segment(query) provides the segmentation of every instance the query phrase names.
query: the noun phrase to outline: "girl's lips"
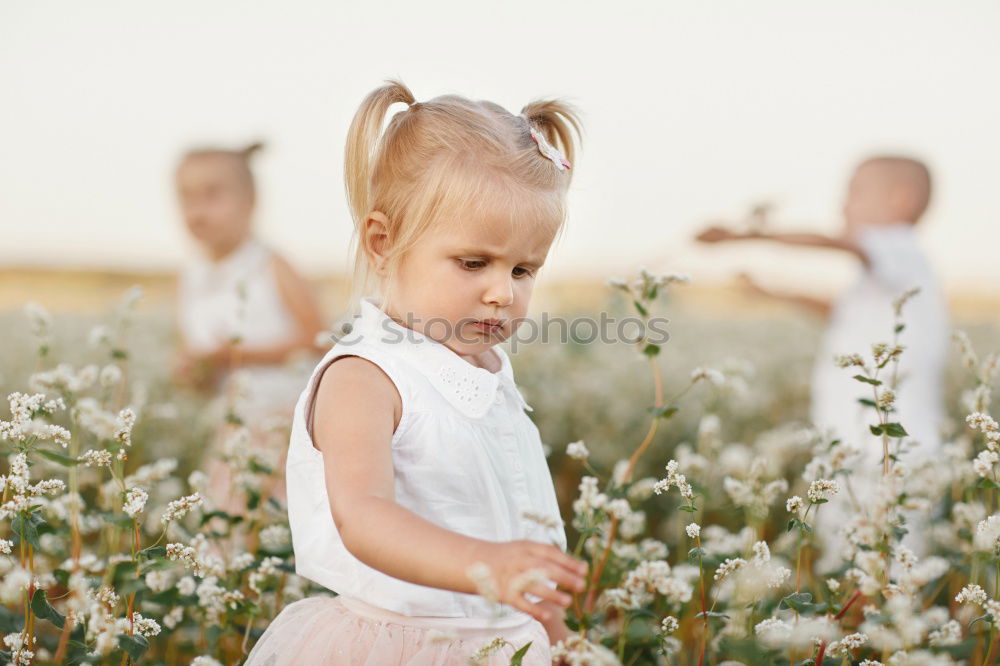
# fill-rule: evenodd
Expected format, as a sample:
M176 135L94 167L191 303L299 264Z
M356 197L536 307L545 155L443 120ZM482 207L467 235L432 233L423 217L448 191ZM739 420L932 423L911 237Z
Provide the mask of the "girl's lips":
M488 321L477 321L472 324L473 327L485 333L489 333L494 334L500 332L502 329L502 325L498 323L498 324L489 323Z

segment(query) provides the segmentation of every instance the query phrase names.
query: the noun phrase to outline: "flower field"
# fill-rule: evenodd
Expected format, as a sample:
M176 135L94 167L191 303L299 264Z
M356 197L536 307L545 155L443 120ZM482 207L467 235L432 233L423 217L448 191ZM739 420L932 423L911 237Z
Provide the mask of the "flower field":
M547 447L571 550L590 563L589 587L573 600L566 621L579 636L553 649L558 659L569 664L988 664L1000 662L1000 476L1000 430L991 388L1000 372L1000 336L994 326L976 325L956 334L946 390L950 423L939 460L911 467L898 457L907 426L893 419L892 367L907 351L894 345L892 329L866 349L846 350L835 362L858 380L859 396L870 395L872 438L866 442L836 442L807 423L809 370L819 330L816 324L788 318L745 321L696 314L674 301L680 279L643 274L610 284L596 299L619 315L670 317L670 340L662 344L529 344L512 355L516 376ZM4 457L0 511L0 631L4 664L239 664L277 611L293 600L322 591L296 575L285 510L272 494L288 423L254 421L237 381L213 402L172 388L166 374L173 336L168 318L136 314L139 291L130 291L106 317L52 316L36 306L1 314L0 389L9 397L9 410L0 410ZM888 451L873 500L857 508L835 539L820 539L816 517L831 499L850 495L859 445ZM206 498L205 450L218 451L232 478L232 503L214 507ZM918 556L902 543L914 511L933 518L921 523L928 552ZM841 565L821 575L815 564L833 542ZM490 645L471 658L487 663ZM900 299L899 322L905 326L906 304Z

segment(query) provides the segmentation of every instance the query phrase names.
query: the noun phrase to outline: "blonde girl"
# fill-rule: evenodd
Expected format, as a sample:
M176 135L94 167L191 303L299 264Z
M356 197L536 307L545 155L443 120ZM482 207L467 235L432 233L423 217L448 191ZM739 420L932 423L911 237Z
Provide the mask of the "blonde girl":
M550 664L550 644L569 635L563 612L584 583L585 564L566 553L566 538L539 434L526 412L531 410L516 387L509 358L498 344L511 336L526 315L536 278L564 221L579 122L571 107L557 100L532 102L518 116L491 102L446 95L419 103L403 83L391 81L366 96L349 129L345 161L346 189L355 224L357 284L363 293L374 280L378 295L361 299L360 317L318 365L295 409L287 463L288 507L298 573L339 594L295 601L278 615L250 653L247 664L465 665L477 652L481 663L508 664L515 651L530 643L522 664ZM406 105L382 129L390 107Z

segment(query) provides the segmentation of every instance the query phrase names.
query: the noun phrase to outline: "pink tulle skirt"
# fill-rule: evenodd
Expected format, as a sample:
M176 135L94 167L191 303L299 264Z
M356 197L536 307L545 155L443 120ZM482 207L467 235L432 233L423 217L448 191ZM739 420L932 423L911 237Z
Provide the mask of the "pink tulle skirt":
M468 666L471 657L499 636L509 642L478 663L490 666L508 666L515 651L531 642L522 662L523 666L551 666L551 656L547 632L538 620L517 618L512 626L510 618L488 626L487 621L474 618L420 617L402 615L370 605L354 598L317 596L299 600L285 607L271 623L248 655L246 666Z

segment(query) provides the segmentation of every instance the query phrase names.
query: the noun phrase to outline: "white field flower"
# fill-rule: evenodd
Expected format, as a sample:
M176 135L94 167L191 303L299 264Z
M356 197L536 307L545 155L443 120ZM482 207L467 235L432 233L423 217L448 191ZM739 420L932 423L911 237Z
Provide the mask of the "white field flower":
M973 461L973 470L979 477L983 478L992 475L994 465L1000 460L1000 455L995 451L988 449L983 449Z
M0 554L11 554L13 547L13 541L5 539L0 539Z
M1000 514L995 514L981 521L977 524L973 542L976 549L983 551L990 551L1000 554Z
M576 460L585 461L589 456L589 452L584 442L581 439L580 441L572 442L567 445L566 452L569 457Z
M666 616L661 620L660 629L661 633L666 634L674 633L679 627L679 623L676 617L672 616Z
M183 576L177 583L177 588L179 593L184 596L188 596L194 594L198 583L190 576Z
M144 489L137 487L129 489L126 494L123 510L131 517L135 518L138 514L142 512L148 499L148 494Z
M490 569L484 562L476 562L468 567L466 571L467 576L472 580L476 587L478 593L482 596L490 603L497 603L499 599L499 591Z
M745 566L747 564L746 560L739 558L727 558L717 569L713 577L717 581L723 581L726 577Z
M982 606L986 603L988 596L984 589L977 584L970 584L965 586L955 598L955 601L960 604L967 603L971 603Z
M190 666L223 666L220 662L210 656L197 656L190 662Z
M839 485L836 480L828 479L818 479L810 484L807 494L809 501L814 504L827 500L839 491Z
M792 513L799 513L803 510L804 506L804 502L801 497L797 496L793 496L786 501L786 508L787 512Z
M131 446L131 436L136 417L134 411L128 407L120 411L116 420L113 438L127 447Z
M686 526L685 531L688 537L692 539L696 539L700 536L701 526L693 522Z
M894 404L896 397L894 391L888 387L878 393L876 403L878 407L884 410L889 408Z
M693 384L703 380L706 380L714 386L722 386L725 382L725 375L717 370L708 368L696 367L691 373L691 380Z
M112 387L119 383L123 378L123 374L120 368L114 364L109 364L101 369L98 380L101 386L108 388Z
M161 518L162 523L166 523L180 519L195 507L203 504L203 499L199 493L192 494L170 502Z
M82 454L79 459L85 466L106 467L110 467L112 460L111 452L104 450L95 450L91 449Z
M262 529L259 534L261 544L266 550L275 551L282 550L290 544L291 536L290 530L287 526L280 524L275 524Z
M661 494L667 491L672 487L677 487L682 497L689 501L693 499L693 489L687 481L685 476L678 473L679 463L675 460L670 460L666 466L666 469L668 473L666 477L656 482L654 486L654 493Z

